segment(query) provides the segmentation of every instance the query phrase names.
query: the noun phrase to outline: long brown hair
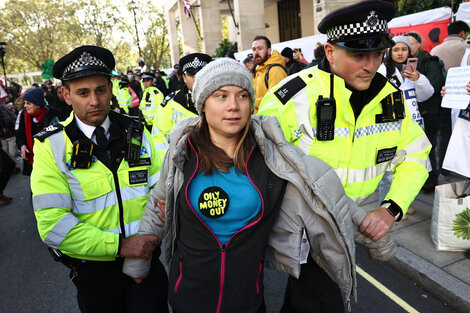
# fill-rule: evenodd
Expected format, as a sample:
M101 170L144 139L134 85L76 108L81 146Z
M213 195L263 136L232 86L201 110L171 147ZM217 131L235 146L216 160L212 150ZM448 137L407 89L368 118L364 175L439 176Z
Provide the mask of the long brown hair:
M240 132L234 159L230 158L223 150L215 145L210 138L209 129L205 115L205 113L203 112L198 123L195 125L188 128L186 132L189 133L189 140L191 141L186 143L186 154L188 157L191 150L191 144L197 152L199 159L198 173L203 171L207 174L210 174L217 169L223 172L228 173L230 166L235 166L238 171L242 173L246 173L246 162L250 154L253 140L250 134L250 121L249 119L244 130Z

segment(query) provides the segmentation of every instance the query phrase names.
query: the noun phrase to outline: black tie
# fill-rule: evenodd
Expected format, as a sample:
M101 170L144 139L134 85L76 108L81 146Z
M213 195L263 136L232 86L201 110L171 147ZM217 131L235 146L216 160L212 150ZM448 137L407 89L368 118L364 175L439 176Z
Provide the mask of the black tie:
M96 137L96 141L99 146L103 148L106 148L108 141L105 134L104 128L101 126L97 127L96 126L94 133Z

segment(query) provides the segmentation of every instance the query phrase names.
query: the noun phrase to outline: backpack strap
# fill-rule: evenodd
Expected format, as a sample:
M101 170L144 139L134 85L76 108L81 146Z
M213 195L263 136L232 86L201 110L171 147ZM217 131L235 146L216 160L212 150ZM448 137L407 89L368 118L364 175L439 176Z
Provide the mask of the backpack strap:
M276 63L272 64L267 68L267 70L265 76L265 82L266 88L270 89L269 88L268 82L269 80L269 72L272 67L277 66L281 67L286 73L287 75L287 71L286 69L283 65Z

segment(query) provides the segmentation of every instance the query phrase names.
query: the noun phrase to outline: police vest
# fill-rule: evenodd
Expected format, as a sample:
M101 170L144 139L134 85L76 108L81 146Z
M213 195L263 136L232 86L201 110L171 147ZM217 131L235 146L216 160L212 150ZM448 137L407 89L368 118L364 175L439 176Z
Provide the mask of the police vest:
M152 136L156 149L159 153L164 155L169 146L168 143L168 138L170 133L177 121L185 119L190 117L199 116L192 112L176 101L175 96L182 90L179 90L174 93L172 93L165 98L162 102L156 113L154 118L152 132Z
M130 92L128 87L124 87L117 90L117 96L116 96L118 103L119 107L123 109L127 115L129 113L129 109L132 108L133 103L132 98L131 92Z
M85 169L74 168L71 161L74 145L63 128L73 122L73 114L65 121L49 128L39 141L36 137L34 146L35 160L31 179L34 213L38 222L38 228L41 239L49 246L57 249L74 258L99 261L113 261L117 254L121 229L124 229L126 237L137 233L150 190L159 179L161 162L154 148L148 131L144 130L139 162L132 164L123 159L115 174L93 155L91 166ZM118 199L122 199L122 211Z
M160 104L164 98L163 94L154 86L149 86L144 92L139 107L148 125L153 125L154 116Z
M261 103L258 115L276 115L287 140L300 148L307 154L318 157L334 168L344 187L347 194L361 205L375 190L389 164L395 172L394 182L385 200L392 199L406 213L407 208L414 199L427 177L426 160L431 146L420 126L412 118L405 107L406 118L386 123L377 123L375 118L383 113L381 101L398 90L388 82L369 103L364 106L356 121L349 99L352 92L346 88L344 80L338 76L334 76L334 97L336 101L336 115L334 127L334 141L319 141L316 137L317 128L316 103L320 95L326 98L330 96L330 74L315 67L301 71L285 79L267 93Z

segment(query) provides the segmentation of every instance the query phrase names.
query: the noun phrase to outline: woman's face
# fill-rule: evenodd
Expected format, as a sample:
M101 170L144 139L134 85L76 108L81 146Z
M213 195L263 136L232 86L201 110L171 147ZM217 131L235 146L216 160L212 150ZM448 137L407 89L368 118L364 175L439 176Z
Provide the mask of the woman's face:
M409 48L407 44L401 42L397 42L391 49L391 56L393 61L397 63L405 63L409 55Z
M24 100L25 106L25 108L28 113L29 114L33 114L39 110L40 108L40 106L38 106L26 100Z
M212 140L217 142L238 138L240 132L244 130L251 116L251 103L250 94L243 88L236 86L223 86L211 94L205 101L203 110L209 129L209 133Z
M417 57L417 56L419 52L421 47L421 43L418 42L414 37L410 36L407 37L409 38L411 45L412 49L411 54L413 57Z

